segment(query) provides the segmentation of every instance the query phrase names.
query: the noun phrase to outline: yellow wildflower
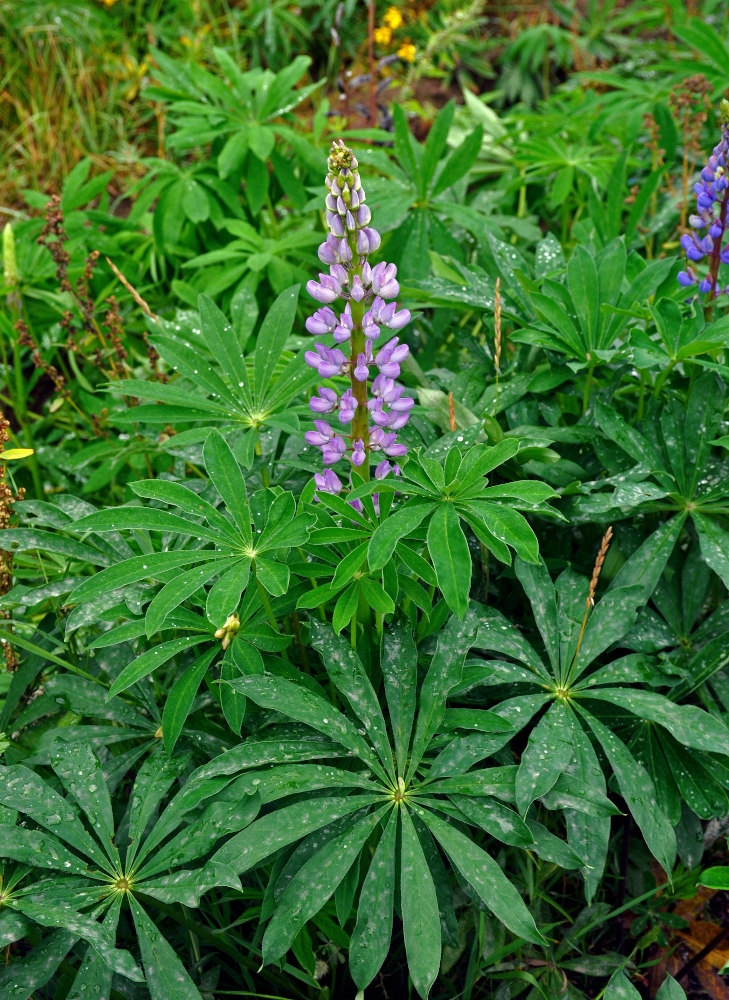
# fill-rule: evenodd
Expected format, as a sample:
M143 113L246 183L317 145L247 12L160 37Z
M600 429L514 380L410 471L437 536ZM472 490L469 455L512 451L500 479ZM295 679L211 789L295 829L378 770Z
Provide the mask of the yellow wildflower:
M416 49L415 45L409 42L402 43L397 51L397 55L402 59L409 62L414 62L416 54Z
M403 18L401 12L397 7L392 6L386 10L383 20L384 20L384 24L392 30L396 30L403 24Z
M391 42L392 32L389 27L379 27L374 30L373 37L376 44L386 46Z
M117 1L118 0L102 0L105 6L110 7L114 5Z

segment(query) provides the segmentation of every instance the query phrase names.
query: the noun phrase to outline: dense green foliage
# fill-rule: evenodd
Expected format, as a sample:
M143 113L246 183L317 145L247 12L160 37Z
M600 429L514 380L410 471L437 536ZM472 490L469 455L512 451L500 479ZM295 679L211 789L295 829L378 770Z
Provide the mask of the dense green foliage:
M132 166L110 156L122 79L108 78L107 132L91 121L75 157L76 134L54 135L60 191L55 199L18 138L4 181L10 222L3 239L0 633L8 669L0 678L0 927L2 1000L206 1000L227 996L427 997L543 1000L693 996L673 934L687 925L675 907L698 887L728 890L725 843L706 828L729 814L729 317L726 294L699 293L678 282L697 178L721 136L729 28L723 6L651 3L546 5L510 38L488 3L376 6L377 69L377 120L367 121L368 84L345 74L367 70L367 11L358 4L70 3L0 7L24 74L39 59L49 86L68 54L93 41L136 67ZM411 322L399 335L411 348L399 377L414 400L400 475L369 480L369 466L339 494L316 486L322 455L303 438L312 421L307 397L323 382L304 361L312 303L303 286L319 269L328 146L341 135L355 151L382 246L372 259L394 261ZM85 77L59 104L71 123L88 85ZM62 24L34 47L32 26L59 16ZM333 375L323 385L341 392L350 376ZM438 111L423 84L439 81ZM330 111L338 73L343 107Z

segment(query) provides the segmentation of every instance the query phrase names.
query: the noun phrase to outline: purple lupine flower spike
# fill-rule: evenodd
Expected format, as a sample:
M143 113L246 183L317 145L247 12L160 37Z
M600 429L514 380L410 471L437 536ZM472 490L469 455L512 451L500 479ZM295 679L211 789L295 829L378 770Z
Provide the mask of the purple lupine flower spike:
M729 242L722 246L723 240L729 229L729 101L721 100L721 138L700 175L700 181L693 186L697 199L697 212L689 217L690 232L683 235L680 242L690 263L677 276L678 283L684 287L698 286L698 291L708 295L709 302L722 294L729 294L729 285L722 287L718 284L719 266L729 262ZM708 262L708 273L701 276L693 265L703 261ZM701 230L706 230L706 235L700 236Z
M319 258L330 270L307 283L307 292L323 306L306 320L306 329L318 338L331 336L339 348L320 343L305 353L305 361L324 378L347 377L350 385L342 392L322 385L310 401L310 410L319 417L337 413L342 433L320 419L313 420L315 429L305 433L307 443L320 449L325 466L346 458L359 478L370 479L370 456L378 451L386 456L374 469L375 479L401 474L398 466L387 459L405 457L408 448L397 440L397 431L407 423L414 400L402 394L402 387L395 383L409 348L394 337L375 353L373 347L383 328L399 332L411 319L408 309L398 309L395 300L400 291L396 265L382 261L372 266L367 258L381 246L380 234L371 226L372 218L353 152L340 140L332 144L326 180L326 223L330 231L318 251ZM339 493L343 488L341 480L329 469L314 477L318 492ZM342 312L329 307L338 300L345 304ZM362 502L353 499L350 506L361 512Z

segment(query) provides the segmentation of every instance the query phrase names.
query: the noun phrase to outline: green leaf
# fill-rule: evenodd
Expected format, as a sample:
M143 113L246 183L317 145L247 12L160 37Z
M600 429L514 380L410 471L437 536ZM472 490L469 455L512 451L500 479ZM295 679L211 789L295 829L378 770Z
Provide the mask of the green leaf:
M169 1000L173 997L177 1000L202 1000L200 993L190 977L177 954L133 896L129 894L129 902L139 943L147 984L150 994L151 1000Z
M437 576L439 588L450 609L461 618L466 615L471 581L471 559L467 541L459 523L459 519L454 506L451 502L444 501L435 511L428 526L427 539L428 550Z
M260 401L272 381L273 375L294 324L299 291L299 285L293 285L281 293L273 303L262 323L256 338L256 349L254 355L254 397ZM269 132L273 139L273 133Z
M91 825L104 846L110 859L118 863L118 852L113 843L114 831L114 821L111 800L100 762L88 744L79 743L65 744L55 741L50 751L50 762L53 769L67 790L76 800L88 818Z
M655 1000L685 1000L686 995L683 989L677 981L668 973L666 978L661 986L655 994Z
M389 514L375 530L369 543L368 556L368 561L371 571L381 570L390 560L398 542L420 525L425 518L433 509L431 505L426 503L417 503L412 506L409 504Z
M408 971L414 986L421 997L426 998L438 975L441 955L441 928L435 886L428 867L420 840L414 827L407 808L401 806L401 845L400 896L404 937Z
M259 555L254 560L256 578L269 594L275 597L283 596L289 588L290 572L288 566Z
M210 478L225 504L247 546L252 547L252 532L250 511L247 500L246 484L237 461L227 443L220 433L214 429L206 438L203 448L203 455L206 469Z
M523 515L507 506L483 500L470 500L462 503L463 507L478 518L493 536L504 545L512 547L520 558L529 563L537 563L539 556L538 541L532 529Z
M397 811L392 809L379 842L376 848L361 890L357 910L357 920L351 939L349 958L350 972L357 987L363 990L374 978L387 957L392 934L394 895L396 872Z
M586 348L589 351L599 346L596 341L599 319L600 295L598 274L594 258L583 245L577 243L567 267L567 283L582 331Z
M144 762L138 770L131 795L128 831L129 843L127 861L128 866L136 858L138 867L140 862L154 845L153 841L142 839L148 824L165 795L181 774L189 759L189 755L184 755L173 760L169 758L162 748L158 747ZM178 817L174 825L167 829L168 833L183 821L184 810L180 809ZM159 833L165 829L158 823Z
M249 409L252 405L248 372L233 330L226 318L208 295L200 295L198 308L200 316L202 335L211 353L218 363L226 372ZM185 399L180 400L184 406Z
M729 533L719 526L716 521L701 514L697 511L692 511L692 519L698 535L702 558L721 579L725 586L729 587Z
M242 556L234 564L228 564L228 569L221 568L222 575L208 593L206 604L206 615L211 624L217 628L222 626L229 616L237 611L243 593L247 586L250 575L251 563L247 557Z
M661 526L645 540L620 569L611 582L607 593L623 587L639 586L642 588L642 603L646 603L655 589L682 530L686 515L682 512Z
M311 645L319 652L330 680L346 699L352 710L363 723L366 733L388 773L394 780L395 776L392 754L388 738L385 720L375 691L357 653L346 640L332 632L328 626L312 620L311 625Z
M584 696L619 706L642 720L648 720L666 728L678 742L687 747L706 750L729 755L729 729L724 722L700 708L689 705L678 705L664 696L654 692L630 688L611 687L596 690L591 689L584 692Z
M74 529L81 531L105 532L127 529L169 532L183 536L193 536L215 542L220 542L220 533L206 525L198 524L171 512L138 506L125 506L95 512L84 517L75 522Z
M64 930L58 930L46 938L28 954L15 960L0 972L0 994L4 1000L30 1000L34 992L41 989L52 978L58 967L75 943L77 937Z
M276 810L257 820L240 833L232 837L216 851L211 860L233 866L236 872L240 874L251 869L281 848L301 839L311 833L368 805L382 801L381 795L356 794L306 799Z
M476 160L483 140L483 129L480 124L467 136L459 146L452 150L439 172L430 194L431 198L452 186L459 180L466 175Z
M359 599L359 587L357 583L353 583L341 593L337 601L332 614L332 626L337 634L340 634L343 628L350 623L358 607Z
M11 859L38 869L49 869L62 871L67 874L88 875L88 865L67 849L53 836L42 831L28 830L0 823L0 857Z
M529 828L516 812L497 800L486 797L473 798L458 794L451 796L451 800L471 823L483 829L496 839L504 843L520 847L531 847L534 840Z
M221 559L200 567L188 567L163 586L149 604L145 618L145 630L149 638L162 628L169 615L219 573L224 573L237 563L237 559Z
M108 697L112 697L127 689L141 679L153 672L180 652L204 642L210 642L210 635L204 635L196 637L183 637L164 642L141 654L121 671L112 685Z
M427 136L424 148L421 169L421 194L428 192L439 160L447 147L447 139L455 112L455 102L451 100L439 111Z
M430 667L421 687L418 715L411 758L406 784L415 772L431 739L435 734L444 716L446 700L449 693L458 683L461 677L466 654L474 643L478 622L475 614L471 612L462 620L452 616L440 634Z
M108 928L87 915L74 912L65 901L61 903L55 903L47 899L42 902L34 902L30 896L23 896L14 903L24 914L43 926L54 926L59 927L89 942L95 950L114 971L136 982L141 982L145 979L129 951L115 949L114 938L108 933Z
M238 536L232 524L225 515L184 484L159 479L142 481L129 484L134 493L141 497L158 500L178 507L187 513L198 517L203 515L210 525L219 529L230 541L239 541Z
M706 887L718 890L729 890L729 867L715 866L704 870L701 874L699 880L699 884Z
M543 641L552 667L555 672L559 670L559 639L558 616L554 586L543 561L533 564L517 560L514 566L515 573L525 591L535 621Z
M405 775L407 755L415 712L417 676L417 652L411 631L396 623L384 629L381 659L381 665L390 720L395 748L398 772L401 776Z
M393 600L381 584L377 581L363 575L359 582L361 591L368 605L376 612L382 615L387 615L392 614L395 609L395 604Z
M167 753L171 754L184 726L201 682L208 668L220 651L215 647L204 653L184 670L182 675L176 680L165 701L162 720L162 726L164 745Z
M621 793L642 833L648 848L666 872L670 874L675 860L676 844L674 831L669 821L657 805L655 790L652 780L641 764L637 762L623 742L597 719L580 706L580 711L597 737L610 763Z
M260 707L274 710L305 724L329 737L356 754L387 782L386 776L369 746L359 734L351 721L321 696L291 681L270 675L241 677L231 682L232 687L242 693Z
M569 722L564 704L556 700L550 707L535 728L531 731L516 777L516 802L520 813L525 816L532 802L550 790L561 773L565 771L572 758L573 750Z
M465 835L427 810L421 817L445 850L454 867L471 887L485 906L514 933L527 941L541 945L545 942L518 891L506 877L497 862Z
M291 880L282 894L277 907L263 937L262 946L264 964L274 961L285 954L295 937L308 920L318 913L346 875L363 848L368 838L387 810L393 807L389 804L359 820L332 839L310 857Z
M64 797L54 790L38 775L24 765L11 765L0 768L0 803L7 808L26 814L35 822L56 834L77 850L93 858L99 865L103 865L103 855L80 822L75 809ZM0 833L5 828L0 824Z
M127 585L148 579L159 579L160 575L171 569L219 559L219 555L211 551L174 551L154 552L125 560L117 565L110 567L82 582L68 597L67 604L79 604Z
M605 990L604 996L604 1000L640 1000L640 994L627 978L622 970L618 970L612 976Z

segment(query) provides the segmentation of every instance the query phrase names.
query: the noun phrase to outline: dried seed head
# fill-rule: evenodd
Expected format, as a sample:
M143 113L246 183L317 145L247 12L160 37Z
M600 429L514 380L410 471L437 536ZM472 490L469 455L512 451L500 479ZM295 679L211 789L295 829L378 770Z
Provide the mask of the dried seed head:
M500 277L497 277L496 282L495 294L494 315L495 347L495 351L494 356L496 372L500 373L500 361L502 345L501 324L501 305L500 282Z
M587 607L594 606L594 599L598 581L613 533L612 526L609 526L603 537L601 544L595 563L590 583L589 594L587 600Z

